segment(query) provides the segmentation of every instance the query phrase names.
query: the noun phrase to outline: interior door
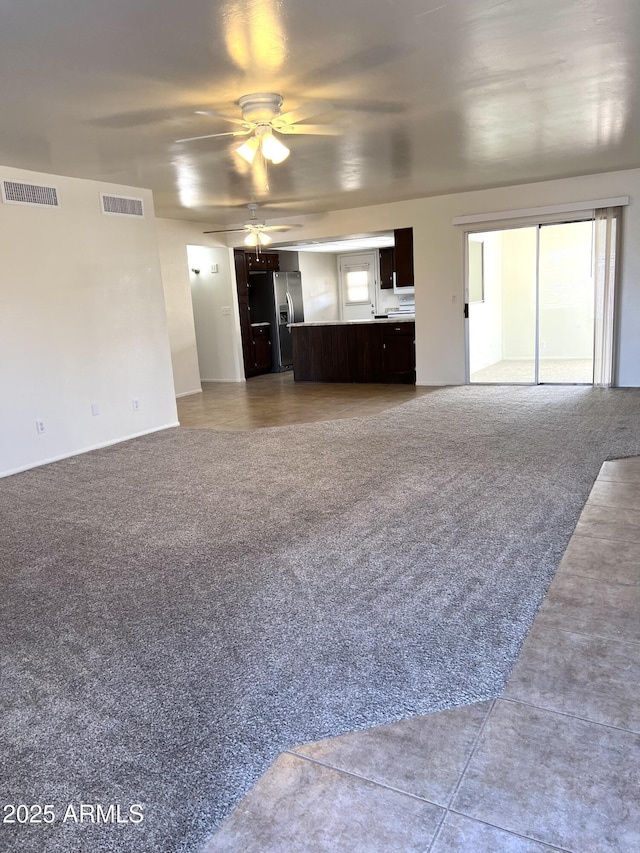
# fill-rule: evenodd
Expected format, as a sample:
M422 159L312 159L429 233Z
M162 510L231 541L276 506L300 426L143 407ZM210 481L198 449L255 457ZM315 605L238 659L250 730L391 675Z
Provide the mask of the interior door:
M374 252L343 255L338 256L340 275L342 319L346 321L372 319L376 312L376 256Z

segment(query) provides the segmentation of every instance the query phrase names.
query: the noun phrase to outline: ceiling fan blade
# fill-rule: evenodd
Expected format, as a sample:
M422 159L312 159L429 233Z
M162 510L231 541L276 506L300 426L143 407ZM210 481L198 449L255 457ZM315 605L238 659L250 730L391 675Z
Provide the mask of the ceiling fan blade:
M284 232L292 229L304 227L302 224L292 224L290 225L280 225L266 226L260 229L260 230L268 232Z
M320 135L337 136L343 133L342 129L336 126L326 125L317 125L297 124L295 125L286 125L282 127L273 127L276 132L287 135Z
M329 101L314 101L302 105L295 109L280 115L274 121L273 126L288 125L303 121L313 116L328 112L333 111L334 107Z
M230 233L243 232L247 229L243 228L237 228L233 229L223 229L207 231L203 232L203 234L207 234Z
M225 132L223 133L210 134L179 139L175 140L176 143L182 143L206 139L223 137L236 136L247 136L252 132L250 128L246 130Z
M239 124L246 128L250 128L253 129L254 125L250 122L240 119L234 118L218 112L209 110L197 110L194 114L219 118L229 122Z

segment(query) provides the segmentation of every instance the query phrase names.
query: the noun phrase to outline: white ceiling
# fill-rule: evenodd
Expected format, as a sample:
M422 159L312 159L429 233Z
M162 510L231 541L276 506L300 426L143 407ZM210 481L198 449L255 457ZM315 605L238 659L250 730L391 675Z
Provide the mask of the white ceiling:
M246 202L260 201L260 214L268 220L447 192L640 166L640 2L636 0L278 0L107 0L4 0L0 33L0 160L1 164L152 188L158 215L229 225L246 219ZM259 91L282 93L285 111L320 98L331 102L333 110L310 121L340 125L342 136L288 136L285 141L292 153L286 162L270 168L268 191L233 151L239 140L224 138L177 144L178 138L234 129L222 120L194 114L197 109L213 109L239 118L238 97Z

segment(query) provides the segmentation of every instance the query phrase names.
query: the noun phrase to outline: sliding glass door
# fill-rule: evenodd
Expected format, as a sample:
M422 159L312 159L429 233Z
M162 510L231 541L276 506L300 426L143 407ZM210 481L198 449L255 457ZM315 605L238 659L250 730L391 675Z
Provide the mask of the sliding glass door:
M593 380L594 327L593 236L593 219L583 221L547 224L471 234L467 234L468 308L468 354L470 383L580 383L591 384Z

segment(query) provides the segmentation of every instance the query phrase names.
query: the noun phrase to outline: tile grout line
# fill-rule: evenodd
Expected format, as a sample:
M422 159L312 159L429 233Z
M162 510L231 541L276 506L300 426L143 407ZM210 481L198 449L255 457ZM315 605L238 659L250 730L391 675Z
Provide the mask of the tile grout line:
M575 853L570 848L566 848L526 835L514 831L497 825L485 820L479 819L452 808L449 808L447 812L484 825L513 836L520 839L534 842L545 846L560 853Z
M446 811L446 807L441 804L420 796L385 783L363 776L351 771L340 768L315 758L298 753L292 750L285 750L279 754L289 755L298 759L312 763L338 773L373 785L433 806Z
M485 717L474 739L467 759L455 785L449 797L443 814L439 822L434 835L426 853L431 853L441 833L444 822L452 804L460 788L470 763L476 751L477 746L494 709L497 699L492 700Z
M624 583L619 581L601 577L595 578L588 577L570 569L559 569L553 579L549 589L550 590L553 583L559 575L567 575L584 579L599 581L610 584L623 587L634 587L640 585L640 571L638 577L638 583ZM609 542L617 540L601 540ZM634 543L640 546L640 541L639 543Z
M640 545L640 540L623 539L619 536L614 537L592 536L588 534L577 530L577 527L572 535L578 535L586 539L594 539L609 542ZM580 518L577 523L580 524ZM612 522L603 522L607 524Z
M574 630L570 630L549 624L545 624L544 619L544 614L539 614L540 622L536 625L532 625L532 628L543 629L548 631L553 630L574 635L588 639L596 639L608 642L616 643L633 647L640 645L640 640L622 640L618 638L610 637L595 633L585 633ZM630 585L634 587L635 585Z
M633 735L639 735L640 731L626 728L608 723L597 721L563 711L559 711L555 709L550 709L524 700L511 697L501 696L501 700L509 703L532 708L554 715L576 720L600 727Z

